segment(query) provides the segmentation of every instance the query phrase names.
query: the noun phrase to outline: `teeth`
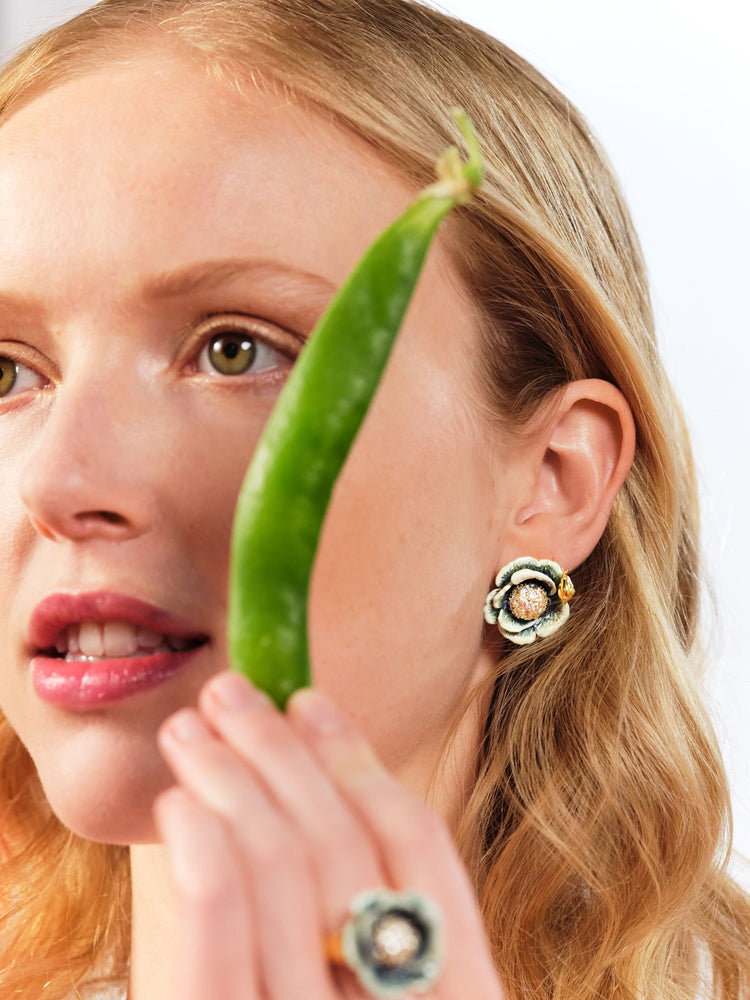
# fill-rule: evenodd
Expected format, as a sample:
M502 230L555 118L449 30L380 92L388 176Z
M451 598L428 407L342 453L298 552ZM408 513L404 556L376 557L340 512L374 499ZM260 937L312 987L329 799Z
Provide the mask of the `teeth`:
M85 656L94 657L101 657L104 655L103 632L101 625L94 623L82 623L80 626L79 636L80 650Z
M125 622L113 622L104 624L102 631L103 637L103 655L110 657L124 657L130 655L138 649L138 639L135 628Z
M74 654L69 652L64 658L66 662L70 663L77 662L100 662L105 658L94 656L87 656L79 652ZM173 652L168 646L162 650L150 651L138 650L128 658L139 658L154 655L154 652Z
M57 652L64 656L68 662L84 660L152 655L184 650L190 645L189 640L176 637L170 637L149 629L137 627L130 623L123 622L91 623L72 624L58 639L56 645Z
M141 648L150 649L155 648L165 641L163 634L144 628L137 629L138 639L138 646Z

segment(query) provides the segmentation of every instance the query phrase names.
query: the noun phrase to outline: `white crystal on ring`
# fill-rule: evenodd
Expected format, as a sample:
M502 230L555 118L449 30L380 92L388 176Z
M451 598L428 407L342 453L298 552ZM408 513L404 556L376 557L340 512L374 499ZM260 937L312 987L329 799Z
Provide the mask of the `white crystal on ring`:
M398 967L412 960L418 953L422 943L422 937L413 923L404 917L396 915L387 915L379 920L373 930L373 957L382 964L391 967Z

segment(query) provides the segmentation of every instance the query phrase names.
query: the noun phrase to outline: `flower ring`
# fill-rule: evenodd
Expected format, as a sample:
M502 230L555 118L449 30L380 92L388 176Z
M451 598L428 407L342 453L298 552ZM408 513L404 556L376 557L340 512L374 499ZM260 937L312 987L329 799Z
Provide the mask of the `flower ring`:
M347 966L358 978L363 988L372 996L378 998L398 998L408 994L427 992L436 981L443 962L443 943L442 914L436 904L422 893L406 892L395 893L385 888L360 893L351 903L350 916L343 928L326 940L326 955L332 963Z
M504 566L495 579L496 587L488 595L484 611L485 620L490 624L496 624L504 637L519 645L529 644L538 638L551 635L564 624L569 614L568 603L575 593L572 582L567 574L556 562L549 560L538 561L530 557L522 557Z

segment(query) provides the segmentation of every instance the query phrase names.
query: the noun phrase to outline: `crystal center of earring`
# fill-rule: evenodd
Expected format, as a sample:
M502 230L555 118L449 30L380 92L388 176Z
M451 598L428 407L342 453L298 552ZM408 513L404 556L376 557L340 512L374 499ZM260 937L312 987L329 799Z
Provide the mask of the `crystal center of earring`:
M420 930L410 918L396 913L390 913L383 916L376 921L372 929L372 955L377 964L390 968L398 968L412 961L418 954L422 946L423 940Z
M531 621L537 619L546 611L549 604L549 596L546 588L540 584L525 582L514 587L508 597L508 607L515 618L524 621Z

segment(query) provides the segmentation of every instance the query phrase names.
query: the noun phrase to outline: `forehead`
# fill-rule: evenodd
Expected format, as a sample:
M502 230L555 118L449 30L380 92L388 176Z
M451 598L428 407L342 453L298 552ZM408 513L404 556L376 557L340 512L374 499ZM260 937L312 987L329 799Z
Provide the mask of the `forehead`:
M364 142L278 94L250 86L243 95L208 76L202 68L170 52L145 52L114 68L89 72L39 95L0 128L0 256L7 268L32 254L40 265L44 258L75 257L77 266L117 252L121 266L139 268L169 256L169 266L189 264L192 257L245 255L249 243L262 243L265 255L282 255L291 266L308 266L312 255L331 281L341 280L364 245L397 214L413 195L409 187Z

